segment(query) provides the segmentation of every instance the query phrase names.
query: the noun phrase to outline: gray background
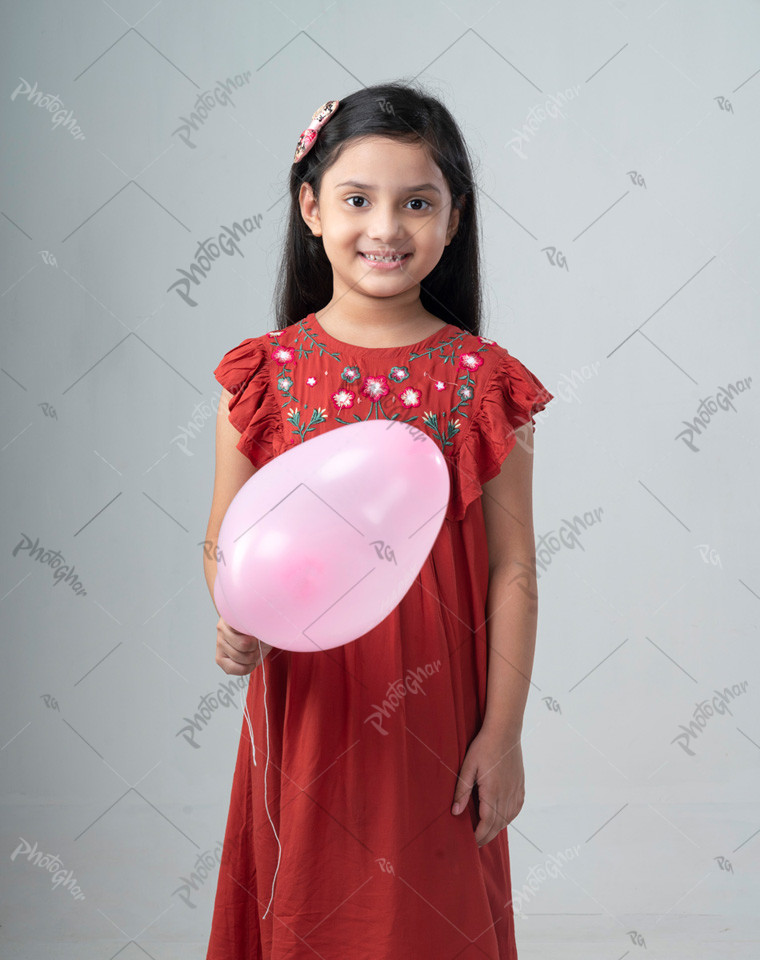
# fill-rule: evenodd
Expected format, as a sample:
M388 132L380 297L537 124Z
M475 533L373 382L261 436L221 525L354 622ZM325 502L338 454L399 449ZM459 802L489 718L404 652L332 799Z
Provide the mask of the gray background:
M647 2L291 3L109 2L2 4L1 399L3 680L0 704L3 896L0 955L15 958L203 958L242 715L237 692L190 741L181 731L201 700L232 680L214 664L216 616L202 574L201 549L211 501L217 385L211 373L226 349L274 327L272 300L288 171L299 134L320 104L381 80L418 76L453 109L476 157L484 235L488 314L484 331L520 359L557 395L535 429L535 525L543 568L536 665L524 726L527 802L509 830L520 958L757 958L754 885L758 883L758 604L757 417L760 70L760 3ZM261 223L192 290L193 306L173 288L203 242L245 217ZM238 77L231 104L215 104L190 138L179 133L200 96ZM78 900L29 856L35 851L58 856L85 896ZM28 97L34 86L59 98L82 137ZM44 551L59 551L78 579L60 583ZM705 713L686 752L677 737L703 701ZM680 434L707 409L694 450ZM749 380L726 411L718 401L730 385ZM730 714L714 698L728 687ZM200 865L196 890L182 887Z

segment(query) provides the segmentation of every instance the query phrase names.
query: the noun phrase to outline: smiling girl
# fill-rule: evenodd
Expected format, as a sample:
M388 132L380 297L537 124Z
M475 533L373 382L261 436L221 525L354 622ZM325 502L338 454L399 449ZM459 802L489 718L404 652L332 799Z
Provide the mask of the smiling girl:
M525 801L521 730L532 667L538 620L532 502L533 418L553 397L540 381L500 344L482 335L476 187L461 130L443 103L409 84L393 83L369 87L322 106L298 143L289 181L290 209L278 282L276 330L246 339L225 354L214 373L223 388L218 417L215 488L206 540L216 543L224 512L241 486L270 459L331 429L363 419L397 419L425 431L440 447L450 473L451 495L441 532L410 590L381 624L351 643L316 654L276 650L217 621L217 664L229 674L250 675L243 724L233 782L207 960L278 960L319 957L358 960L516 958L507 828ZM217 568L212 550L203 560L211 597Z

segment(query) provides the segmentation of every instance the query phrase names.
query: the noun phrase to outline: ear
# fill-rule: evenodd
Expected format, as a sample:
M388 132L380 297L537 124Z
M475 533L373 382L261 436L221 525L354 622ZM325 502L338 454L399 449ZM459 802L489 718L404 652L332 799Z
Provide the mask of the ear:
M446 246L450 243L457 231L459 225L460 215L460 210L452 204L451 210L446 238ZM466 201L466 198L463 194L462 199L462 207Z
M299 205L302 217L315 236L321 236L322 230L318 204L313 192L311 184L304 182L300 185L299 194Z

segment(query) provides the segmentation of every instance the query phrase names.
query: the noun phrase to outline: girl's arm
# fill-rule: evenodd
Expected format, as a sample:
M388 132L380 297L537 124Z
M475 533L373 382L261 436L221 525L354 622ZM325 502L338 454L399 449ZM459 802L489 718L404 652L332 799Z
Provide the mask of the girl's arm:
M229 421L229 402L232 394L223 388L217 415L215 473L212 503L206 534L203 556L204 574L213 603L213 591L217 568L216 556L219 530L223 519L229 505L242 486L257 471L252 462L236 447L241 435Z
M248 458L236 448L241 435L229 421L229 401L232 394L223 388L217 416L215 480L211 511L206 534L206 541L203 555L204 573L213 603L215 578L217 574L217 551L219 531L227 508L244 483L255 473L256 469ZM240 676L250 674L269 654L272 647L252 636L239 632L220 617L217 623L216 664L227 673Z
M538 603L532 502L533 431L529 421L515 431L516 443L504 461L500 473L483 485L482 503L489 552L489 584L486 610L489 659L485 716L482 729L494 735L509 747L519 743L532 670L536 638Z

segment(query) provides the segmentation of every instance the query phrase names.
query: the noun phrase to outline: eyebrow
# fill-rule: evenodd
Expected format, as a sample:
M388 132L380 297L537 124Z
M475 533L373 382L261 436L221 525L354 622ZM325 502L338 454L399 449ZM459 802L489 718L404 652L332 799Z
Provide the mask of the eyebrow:
M358 189L369 191L377 189L375 186L361 183L353 180L349 180L336 185L336 189L341 187L348 186ZM419 185L403 188L401 192L411 192L427 190L432 190L441 193L440 189L432 183L424 183Z

